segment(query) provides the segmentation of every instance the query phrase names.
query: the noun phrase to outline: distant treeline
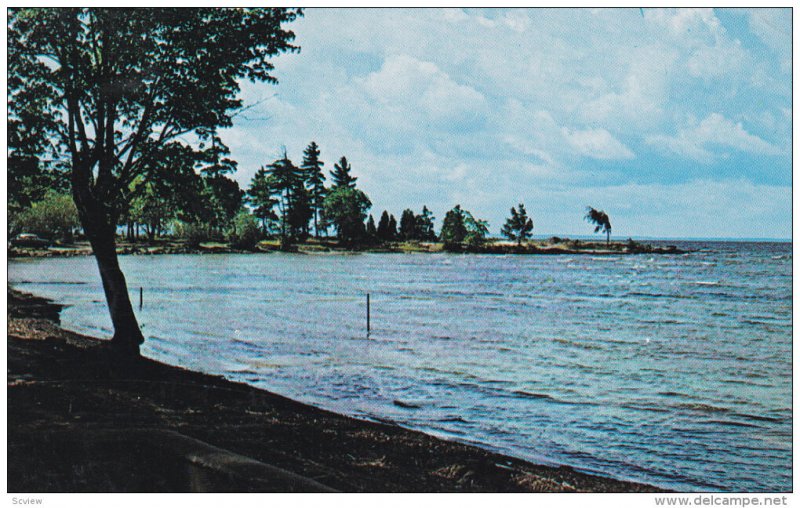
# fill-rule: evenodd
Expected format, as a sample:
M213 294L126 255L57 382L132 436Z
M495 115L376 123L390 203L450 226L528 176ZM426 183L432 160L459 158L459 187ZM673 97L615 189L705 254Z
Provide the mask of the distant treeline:
M245 190L229 176L236 170L236 163L227 157L227 149L217 149L209 163L199 169L185 164L181 154L166 154L165 160L141 182L133 182L130 187L136 191L119 215L118 231L130 242L168 237L183 240L192 247L209 241L228 242L236 249L253 249L261 240L279 238L281 247L288 250L312 236L319 238L335 238L344 246L355 248L391 242L442 242L445 249L454 251L477 248L486 241L490 225L459 205L446 212L439 233L434 228L435 217L427 205L417 214L410 207L401 212L399 224L394 215L384 209L377 222L370 212L371 199L359 189L350 162L342 155L326 176L319 146L313 141L306 147L299 167L290 159L285 150L280 158L260 168ZM13 235L22 232L34 233L54 241L70 242L80 226L77 210L67 191L68 185L57 167L17 164L9 168L9 233ZM510 215L502 229L502 235L519 244L530 239L534 226L523 204L510 209ZM593 221L594 214L601 214L596 231L611 232L605 213L590 209L586 217Z

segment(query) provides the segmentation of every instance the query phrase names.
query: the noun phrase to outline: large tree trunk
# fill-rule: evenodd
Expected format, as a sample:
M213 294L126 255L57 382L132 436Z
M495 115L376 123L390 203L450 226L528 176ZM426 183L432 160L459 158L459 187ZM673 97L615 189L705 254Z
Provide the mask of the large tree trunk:
M100 273L106 299L114 330L111 346L123 357L134 358L139 356L139 346L144 340L131 304L125 278L119 266L116 250L116 218L85 189L76 190L73 185L73 192L82 226L91 244Z

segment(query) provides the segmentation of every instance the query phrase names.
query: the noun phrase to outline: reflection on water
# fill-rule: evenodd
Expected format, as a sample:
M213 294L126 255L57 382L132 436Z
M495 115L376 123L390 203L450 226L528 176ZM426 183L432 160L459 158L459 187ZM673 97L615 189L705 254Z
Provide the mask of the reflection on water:
M791 490L791 244L696 243L697 252L682 256L495 256L431 254L297 255L284 254L236 255L122 256L121 261L134 297L143 286L145 306L138 314L147 340L142 352L150 357L243 381L307 402L352 415L385 420L541 462L569 464L577 468L682 490L753 490L784 491ZM61 315L66 327L85 333L109 337L110 328L95 263L89 258L11 261L9 278L17 287L70 304ZM366 337L365 294L371 293L371 335Z

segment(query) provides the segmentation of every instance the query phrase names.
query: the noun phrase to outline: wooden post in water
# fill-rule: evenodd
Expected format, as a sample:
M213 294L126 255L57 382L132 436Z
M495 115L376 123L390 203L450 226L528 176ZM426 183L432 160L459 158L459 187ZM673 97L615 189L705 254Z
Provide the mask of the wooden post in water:
M367 293L366 298L366 309L367 331L367 336L369 336L370 332L370 295L371 294Z
M141 310L143 306L143 287L140 287L139 296L139 309Z

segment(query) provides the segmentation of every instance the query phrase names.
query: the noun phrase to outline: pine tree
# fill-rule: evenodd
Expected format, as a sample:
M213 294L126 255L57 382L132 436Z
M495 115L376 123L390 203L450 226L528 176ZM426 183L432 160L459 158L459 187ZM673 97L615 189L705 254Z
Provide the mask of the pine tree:
M410 208L403 211L401 216L399 236L402 240L410 240L417 239L416 232L416 217L414 213Z
M332 181L332 188L344 187L355 188L357 178L350 175L351 168L345 156L342 156L339 162L334 165L334 169L331 173Z
M454 250L460 247L467 234L467 230L464 221L464 213L459 204L445 214L441 231L440 237L444 244L444 248L448 250Z
M416 217L416 237L423 241L435 241L436 237L434 229L434 217L429 209L425 206L423 206L422 213Z
M512 241L516 240L519 246L532 235L533 227L533 222L527 215L524 204L520 203L518 212L513 206L510 211L511 215L507 220L501 231L501 233Z
M278 220L278 216L274 213L274 208L277 202L273 195L273 190L270 184L269 175L266 168L262 167L256 173L247 192L248 201L254 208L253 212L256 217L261 220L263 233L267 234L269 230L269 225L271 221Z
M280 214L280 232L282 248L288 248L292 237L302 236L307 230L307 224L311 217L308 205L308 199L304 184L303 173L301 169L296 167L288 157L284 149L283 157L275 161L266 168L269 176L269 184L273 194L277 199L277 204Z
M384 210L379 221L376 233L379 240L384 241L390 241L391 239L389 231L389 220L390 222L388 211Z
M390 215L389 219L388 232L388 236L389 240L396 240L398 236L397 226L397 222L394 216Z
M376 239L377 235L377 231L374 219L371 213L366 224L366 232L369 239L372 240Z
M320 228L319 219L322 209L325 195L327 190L324 184L325 180L325 176L322 170L324 163L319 158L321 152L317 144L313 141L305 148L303 162L301 167L305 173L305 181L309 192L310 206L313 213L314 227L315 236L320 237L319 232Z

